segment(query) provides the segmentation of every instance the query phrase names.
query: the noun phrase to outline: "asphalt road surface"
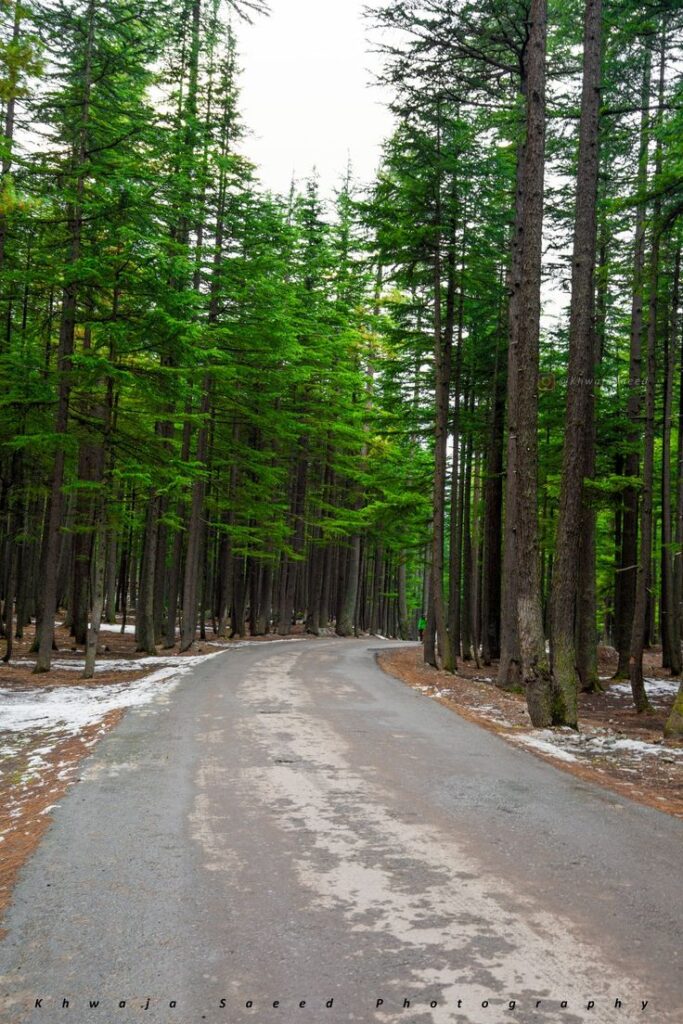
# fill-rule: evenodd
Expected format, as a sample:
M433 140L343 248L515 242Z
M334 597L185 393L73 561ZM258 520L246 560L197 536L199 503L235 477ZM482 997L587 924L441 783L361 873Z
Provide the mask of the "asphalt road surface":
M54 813L54 823L20 877L0 954L2 1024L202 1024L322 1024L342 1021L438 1024L442 1022L552 1024L683 1021L681 822L585 783L510 745L382 673L373 653L388 642L324 639L247 646L210 660L155 704L129 712L84 764L80 779Z

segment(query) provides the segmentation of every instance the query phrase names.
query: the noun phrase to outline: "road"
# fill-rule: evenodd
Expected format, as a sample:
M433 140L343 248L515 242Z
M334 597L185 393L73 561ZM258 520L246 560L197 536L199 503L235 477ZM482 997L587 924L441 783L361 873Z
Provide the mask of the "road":
M660 1024L683 1020L683 986L680 958L683 899L679 870L682 823L577 779L475 726L380 671L374 653L388 642L329 639L247 646L207 661L166 699L129 713L84 762L81 777L55 811L53 824L19 879L0 956L4 1024L152 1022L156 1024L284 1024L350 1021L413 1024L532 1022L536 1024L645 1020Z

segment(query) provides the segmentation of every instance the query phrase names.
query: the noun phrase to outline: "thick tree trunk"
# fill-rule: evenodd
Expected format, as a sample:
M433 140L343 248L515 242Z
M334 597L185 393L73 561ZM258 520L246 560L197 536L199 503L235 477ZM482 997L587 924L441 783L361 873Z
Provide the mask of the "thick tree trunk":
M547 726L553 723L552 679L545 643L539 571L538 506L538 389L541 274L545 152L545 76L547 21L547 0L531 0L527 65L527 106L526 135L523 153L522 198L521 280L517 307L517 357L511 379L516 392L515 421L510 423L510 443L515 451L513 462L517 471L516 504L516 564L517 612L523 681L531 720L535 727Z
M372 588L370 612L368 627L368 631L373 635L377 633L381 630L381 598L384 586L384 550L382 544L377 544L374 548Z
M341 600L337 618L336 629L337 636L349 637L354 634L355 627L360 565L361 543L361 537L357 534L350 539L347 561L343 578Z
M423 651L424 661L433 667L437 668L436 631L431 582L431 567L427 575L427 582L426 599L427 603L426 616L426 623L423 640Z
M591 527L585 512L584 476L587 466L587 450L593 439L590 431L595 369L594 351L595 271L597 232L597 200L599 157L599 126L602 20L601 0L587 0L585 10L583 76L572 271L567 398L559 511L553 568L551 603L551 622L553 689L552 723L576 728L578 723L577 700L579 685L576 639L577 601L579 575L576 554L583 543L582 528Z
M662 631L663 665L670 669L672 676L679 676L681 672L681 649L674 583L671 477L671 441L673 398L673 382L675 370L676 352L675 344L678 333L680 286L680 247L675 254L669 327L665 334L665 367L663 412L661 521L662 525L662 543L661 548L662 568L662 610L661 619Z
M57 608L57 566L60 547L60 532L63 504L62 488L64 479L65 457L63 438L67 431L71 388L70 375L75 336L78 295L78 282L74 276L68 276L63 289L57 368L59 377L57 407L54 432L57 438L57 449L54 459L48 512L44 535L41 563L42 595L42 612L36 635L38 649L35 673L49 671L54 640L54 619ZM77 175L75 200L68 210L69 242L68 264L72 275L79 262L81 253L85 164L87 160L87 136L90 117L90 99L94 37L95 4L92 0L88 6L81 105L81 115L78 141L73 160L73 168Z
M665 726L664 735L669 738L683 738L683 682L682 682Z
M324 551L320 544L319 528L309 550L308 571L308 588L309 594L307 606L306 631L312 635L320 635L320 613L323 576Z
M273 588L273 568L272 563L268 562L263 567L260 582L259 605L258 616L256 620L254 635L266 635L270 630L270 625L272 608Z

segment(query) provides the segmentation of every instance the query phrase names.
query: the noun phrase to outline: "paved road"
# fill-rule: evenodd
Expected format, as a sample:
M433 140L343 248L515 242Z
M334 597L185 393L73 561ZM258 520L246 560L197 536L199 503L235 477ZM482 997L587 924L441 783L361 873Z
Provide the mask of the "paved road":
M81 779L54 814L54 824L22 875L8 919L9 934L0 951L4 1024L154 1022L158 1024L287 1024L349 1021L412 1024L531 1022L535 1024L645 1020L660 1024L683 1020L680 947L683 901L680 883L681 823L575 779L469 723L380 672L373 654L384 643L330 639L245 647L211 660L184 680L168 700L130 712L85 764Z

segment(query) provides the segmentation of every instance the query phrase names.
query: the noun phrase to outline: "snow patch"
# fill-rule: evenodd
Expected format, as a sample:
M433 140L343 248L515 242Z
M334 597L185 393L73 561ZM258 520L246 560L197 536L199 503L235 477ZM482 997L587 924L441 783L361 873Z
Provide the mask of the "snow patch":
M636 761L646 757L659 757L675 763L683 759L683 749L624 737L620 737L609 731L596 731L584 733L578 733L572 730L540 730L535 732L511 736L514 742L540 751L563 761L571 762L588 761L596 757L608 757L622 754Z
M512 736L513 741L527 747L552 756L562 761L574 763L579 760L575 755L561 747L555 740L552 733L545 731L539 735L528 734L524 735ZM547 737L549 738L541 738L541 736Z
M87 727L99 723L109 712L147 705L162 693L166 694L177 685L181 678L208 659L219 656L220 651L207 655L176 659L144 678L130 684L112 684L96 688L86 687L66 687L19 692L0 688L0 731L15 733L33 729L49 731L55 729L72 736ZM159 687L160 683L167 683L162 692ZM147 660L142 658L138 665Z
M678 692L680 684L679 680L669 679L664 679L646 678L644 681L646 691L649 698L666 697L670 697L675 696ZM620 683L610 688L609 693L624 695L630 697L632 696L632 691L630 683Z

